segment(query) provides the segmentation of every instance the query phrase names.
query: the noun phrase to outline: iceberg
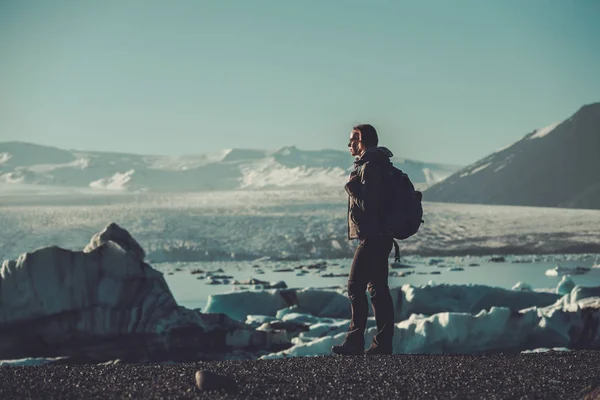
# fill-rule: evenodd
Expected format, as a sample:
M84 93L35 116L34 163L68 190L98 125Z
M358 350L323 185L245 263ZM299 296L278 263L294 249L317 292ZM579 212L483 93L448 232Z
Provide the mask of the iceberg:
M573 302L570 294L554 304L542 308L532 307L519 311L514 311L506 307L492 307L474 314L458 312L444 312L429 316L413 314L406 320L396 324L393 342L393 352L397 354L468 354L507 351L542 351L534 349L568 349L597 348L600 344L600 335L597 335L600 318L600 297L590 297ZM333 324L319 323L312 326L309 331L300 334L301 340L293 341L294 346L285 350L262 356L263 359L303 356L328 355L332 345L342 343L348 325L341 323ZM367 344L376 333L377 328L370 318L365 338ZM310 334L314 330L318 338Z
M5 260L0 269L0 359L10 360L32 358L72 357L96 362L117 359L132 361L150 360L157 361L175 361L219 358L233 351L262 351L286 348L291 344L283 331L261 331L221 314L208 314L178 306L161 273L143 261L144 252L126 230L112 223L102 232L94 236L84 251L71 251L54 246L42 248L22 255L16 260Z
M421 287L409 285L390 289L395 309L395 321L399 322L406 319L413 314L431 315L442 312L455 312L476 313L482 310L489 310L492 306L503 307L516 311L533 306L541 307L555 303L561 296L555 293L510 290L482 285L452 285L448 284L436 285L432 283ZM318 317L350 319L351 315L350 304L343 290L322 290L308 288L300 289L239 291L219 294L209 296L205 312L210 313L223 313L236 320L243 321L250 315L262 315L275 317L279 311L291 307L298 307L301 312Z

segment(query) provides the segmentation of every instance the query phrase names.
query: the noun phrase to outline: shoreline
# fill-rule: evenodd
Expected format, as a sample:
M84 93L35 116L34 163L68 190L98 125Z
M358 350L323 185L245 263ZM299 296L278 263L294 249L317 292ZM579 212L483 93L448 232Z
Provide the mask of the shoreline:
M265 398L269 399L296 398L400 398L411 399L454 398L467 399L542 398L563 399L582 398L600 384L600 350L582 350L578 351L522 354L454 355L425 355L399 354L388 356L304 357L270 360L194 362L190 363L140 364L50 365L34 367L0 367L0 398L140 398L201 398L220 399ZM230 392L218 391L200 391L195 384L195 372L205 370L234 378L238 389Z

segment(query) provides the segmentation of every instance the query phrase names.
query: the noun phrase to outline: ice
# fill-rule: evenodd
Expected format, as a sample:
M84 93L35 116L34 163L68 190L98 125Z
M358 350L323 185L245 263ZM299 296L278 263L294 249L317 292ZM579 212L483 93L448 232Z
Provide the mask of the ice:
M245 321L245 323L250 325L254 327L257 327L265 323L267 323L278 320L276 319L278 318L262 315L248 315Z
M600 297L600 287L594 287L580 286L578 285L573 288L570 294L571 298L571 302L577 302L584 299L595 297Z
M82 248L90 236L114 220L129 230L147 253L147 258L151 263L184 261L253 260L262 257L276 259L335 259L352 257L356 244L346 239L346 195L343 189L322 189L214 192L175 194L140 193L134 194L107 190L101 197L78 192L41 196L36 194L18 195L4 188L0 187L0 225L0 260L18 257L21 253L50 244L69 249ZM424 203L426 222L417 235L401 243L402 255L419 254L430 256L479 254L515 253L600 252L600 210L578 210L453 204L447 203Z
M555 266L554 268L550 269L548 269L545 273L546 276L562 276L571 274L576 275L581 275L586 273L589 272L590 268L580 267L578 266L574 268L569 268L565 267Z
M556 293L561 295L565 295L571 293L571 292L575 286L575 284L568 274L567 276L563 276L556 288Z
M318 322L313 324L309 326L309 331L300 333L300 337L305 339L316 338L327 336L334 336L342 332L347 332L349 325L350 320L340 319L322 319ZM373 319L369 319L368 323L373 323Z
M395 299L395 321L401 321L413 314L421 314L430 315L446 311L475 313L493 306L506 307L514 311L533 306L546 306L554 303L561 297L554 293L526 291L514 291L482 285L452 285L446 284L436 285L431 283L423 286L404 285L398 288L391 289L392 298ZM340 318L350 318L350 302L341 291L308 289L296 290L271 290L241 291L209 295L205 313L224 313L230 317L242 321L246 320L248 315L262 315L275 317L281 319L287 314L307 314L317 317Z
M279 310L285 310L278 314L281 318L289 307L294 306L310 315L337 318L341 317L349 318L349 304L347 298L337 291L310 289L298 290L279 290L275 289L227 293L210 295L204 313L224 313L234 319L245 321L248 315L257 315L276 316Z
M402 298L395 308L396 315L394 320L399 321L406 319L412 314L418 314L431 315L442 312L457 312L476 313L482 310L489 310L492 306L505 307L514 311L533 306L546 306L552 304L558 300L561 296L551 293L542 293L530 291L516 291L482 285L457 285L442 284L438 285L427 285L418 287L404 284L401 288L392 289L392 298Z
M543 348L567 350L571 346L584 346L590 349L600 344L600 340L584 332L594 327L585 325L590 322L598 324L600 297L592 297L578 302L561 302L545 307L531 307L517 312L505 307L492 307L488 310L482 310L476 314L452 312L439 313L429 316L414 313L407 319L396 324L393 345L394 353L438 354L443 353L466 354L505 351L522 351L541 352ZM333 323L320 322L311 326L311 330L301 334L299 340L293 340L294 346L286 350L263 356L264 359L303 356L328 355L332 345L343 343L347 326L341 322ZM367 345L377 331L374 321L370 319L365 337ZM580 309L592 310L589 319ZM306 341L317 335L318 339Z
M521 351L521 354L531 354L546 353L552 351L560 352L564 352L571 351L570 349L562 347L557 347L553 348L540 348L529 350L527 350Z
M23 366L40 366L50 364L55 362L67 358L65 357L56 357L54 358L27 358L11 360L0 360L0 367L6 366L10 367Z
M335 344L340 344L343 340L345 336L345 333L340 333L334 336L326 336L310 342L296 345L287 350L279 352L261 356L261 359L275 359L289 357L318 356L321 355L331 355L331 347Z

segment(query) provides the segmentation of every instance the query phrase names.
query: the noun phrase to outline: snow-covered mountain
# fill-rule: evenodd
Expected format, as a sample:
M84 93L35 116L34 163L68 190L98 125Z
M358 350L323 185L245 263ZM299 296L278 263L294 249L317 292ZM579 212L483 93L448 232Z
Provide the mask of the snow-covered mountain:
M428 188L423 195L427 201L467 203L600 209L600 102L584 106L568 119L531 132L522 139L508 147L500 150L466 167L440 182Z
M342 186L353 161L351 156L345 151L331 150L305 151L292 146L274 150L232 149L206 154L174 156L147 155L68 150L22 142L0 142L0 183L24 184L32 184L53 187L68 187L123 191L196 191L273 188L294 188L312 186ZM416 184L425 187L445 178L461 167L452 165L438 164L393 158L394 163L406 172Z

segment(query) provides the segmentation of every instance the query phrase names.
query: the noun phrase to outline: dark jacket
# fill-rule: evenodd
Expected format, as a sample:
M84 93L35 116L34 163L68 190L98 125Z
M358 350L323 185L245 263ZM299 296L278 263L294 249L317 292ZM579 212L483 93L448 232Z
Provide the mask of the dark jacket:
M369 148L354 164L355 168L350 175L349 182L345 185L345 189L349 196L348 205L348 239L364 239L377 236L381 234L382 217L381 213L382 191L382 186L383 170L387 168L391 165L390 159L393 155L391 151L384 147Z

